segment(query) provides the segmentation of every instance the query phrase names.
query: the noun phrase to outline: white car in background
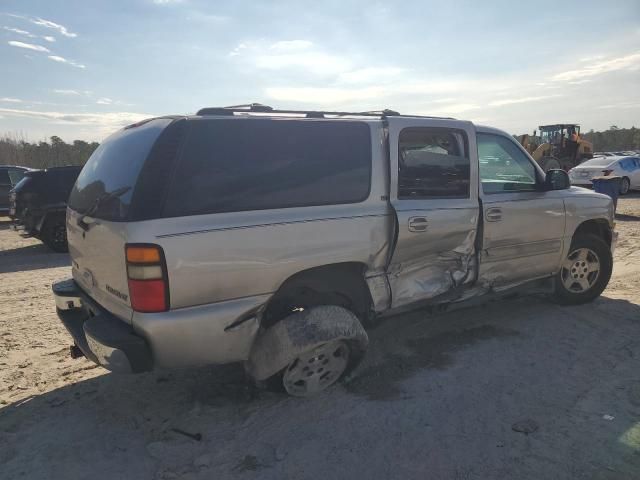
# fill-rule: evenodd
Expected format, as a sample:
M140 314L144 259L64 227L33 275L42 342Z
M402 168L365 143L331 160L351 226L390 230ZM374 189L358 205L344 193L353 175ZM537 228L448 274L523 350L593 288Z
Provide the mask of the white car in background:
M640 190L640 156L633 156L607 157L603 156L594 158L586 161L575 167L569 171L569 175L572 185L587 187L592 187L592 178L602 176L621 176L622 180L619 194L623 195L627 193L631 190Z

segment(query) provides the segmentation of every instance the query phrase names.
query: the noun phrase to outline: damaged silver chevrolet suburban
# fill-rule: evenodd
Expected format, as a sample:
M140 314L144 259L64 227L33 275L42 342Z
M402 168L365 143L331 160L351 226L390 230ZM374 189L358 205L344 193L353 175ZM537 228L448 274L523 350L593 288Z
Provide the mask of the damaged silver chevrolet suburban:
M75 341L74 351L113 371L138 372L154 369L246 361L247 370L256 380L276 379L291 395L312 395L335 382L362 357L369 341L363 327L375 316L428 305L448 305L484 294L495 294L543 280L558 301L569 304L585 303L600 295L610 279L615 239L613 205L608 197L571 185L564 170L544 173L514 139L505 132L453 119L403 115L390 111L357 113L280 111L254 103L245 107L205 108L195 115L155 118L126 127L105 140L88 161L74 187L68 203L67 226L73 278L53 285L58 314Z

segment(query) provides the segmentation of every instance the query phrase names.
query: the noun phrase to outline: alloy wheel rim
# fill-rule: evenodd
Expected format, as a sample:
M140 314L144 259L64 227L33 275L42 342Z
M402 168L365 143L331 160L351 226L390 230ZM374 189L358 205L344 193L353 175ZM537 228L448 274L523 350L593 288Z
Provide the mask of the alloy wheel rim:
M55 243L61 245L65 243L66 241L66 227L64 226L57 226L54 230L53 239Z
M571 252L563 263L561 274L562 283L566 290L575 293L584 293L593 287L597 281L600 273L600 260L597 254L592 250L588 248L580 248Z
M309 396L324 390L338 380L347 368L350 353L348 345L343 341L333 341L321 345L310 351L302 354L289 364L283 375L283 384L286 391L292 396Z

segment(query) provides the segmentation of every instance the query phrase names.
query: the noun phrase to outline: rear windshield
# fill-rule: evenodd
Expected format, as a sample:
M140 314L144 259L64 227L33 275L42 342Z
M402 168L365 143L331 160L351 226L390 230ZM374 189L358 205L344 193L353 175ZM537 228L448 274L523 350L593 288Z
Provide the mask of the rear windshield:
M136 127L120 130L106 139L91 156L78 178L72 190L69 200L69 207L78 212L106 220L121 221L126 219L131 201L134 187L141 169L154 143L162 131L173 120L169 119L156 119Z
M169 191L164 214L168 216L177 216L224 212L270 209L361 202L369 195L371 168L371 143L369 126L362 122L337 122L261 119L231 120L200 120L191 122L180 162Z
M610 157L599 157L586 161L579 165L582 167L594 167L607 166L613 162L613 159Z

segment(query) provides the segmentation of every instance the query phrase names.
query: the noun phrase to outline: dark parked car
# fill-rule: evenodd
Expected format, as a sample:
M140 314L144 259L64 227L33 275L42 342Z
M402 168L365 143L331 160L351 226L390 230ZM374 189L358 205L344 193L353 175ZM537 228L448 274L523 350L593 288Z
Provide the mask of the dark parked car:
M4 165L0 165L0 215L7 215L9 212L9 191L22 179L24 175L29 169L25 167Z
M67 199L78 175L83 168L79 166L67 166L65 167L57 167L41 170L28 171L10 193L10 205L9 214L13 221L13 227L25 237L35 237L39 239L50 248L58 252L64 252L68 251L65 221Z

